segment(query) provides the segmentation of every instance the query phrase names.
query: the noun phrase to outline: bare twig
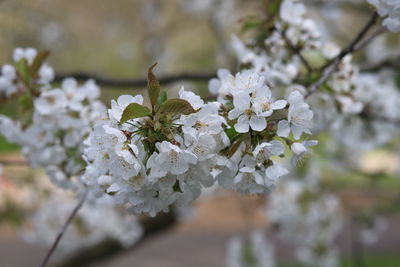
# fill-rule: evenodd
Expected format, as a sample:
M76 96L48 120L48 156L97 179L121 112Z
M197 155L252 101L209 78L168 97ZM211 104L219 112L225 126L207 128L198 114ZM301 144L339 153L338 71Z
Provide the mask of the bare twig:
M352 53L357 50L358 46L361 41L376 22L380 16L375 11L365 25L351 42L345 47L342 50L336 57L331 60L321 68L322 74L320 78L314 83L310 86L310 90L305 96L306 99L315 92L330 76L336 69L341 60L347 55ZM373 39L369 38L369 42Z
M374 32L367 38L362 41L361 41L356 45L355 50L360 50L370 43L371 41L380 35L386 32L387 32L387 30L386 28L382 26Z
M112 78L104 76L91 73L83 72L71 72L65 73L57 74L55 78L55 82L59 82L68 77L73 77L80 81L84 81L90 79L94 79L100 86L117 87L133 87L138 88L147 86L147 79L142 78L134 79L124 79ZM216 71L212 72L204 73L183 73L175 75L171 75L163 76L159 78L160 83L164 85L184 80L189 81L207 81L212 78L216 76Z
M281 31L280 33L283 38L287 44L294 54L296 54L300 59L303 64L306 68L309 74L313 72L313 69L311 65L304 57L301 52L301 48L292 44L292 43L288 38L285 31Z
M47 266L49 260L52 255L57 247L66 230L73 219L79 210L82 206L88 194L88 190L87 189L82 197L82 198L78 203L69 216L66 221L61 230L58 234L55 240L40 266L40 267L44 267Z

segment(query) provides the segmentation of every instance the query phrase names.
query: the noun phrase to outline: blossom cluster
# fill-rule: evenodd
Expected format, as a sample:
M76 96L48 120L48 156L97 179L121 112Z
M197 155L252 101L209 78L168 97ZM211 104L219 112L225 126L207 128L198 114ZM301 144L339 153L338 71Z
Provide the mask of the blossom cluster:
M217 78L210 81L209 86L210 92L216 94L220 103L220 110L226 117L228 126L232 127L230 131L233 132L232 147L238 147L232 151L230 159L239 168L233 180L228 177L221 177L221 181L224 186L245 194L264 193L273 188L278 178L289 172L282 164L286 157L285 147L289 147L295 160L302 157L307 151L307 147L315 145L316 141L300 140L300 138L311 134L313 113L299 90L292 91L286 99L275 100L265 77L254 70L250 69L238 73L234 76L225 70L220 70Z
M382 23L389 31L394 32L400 32L400 2L396 0L367 0L368 3L372 4L376 8L379 15L384 18L383 23Z
M340 204L338 200L334 195L321 192L318 185L297 180L285 180L270 196L266 213L271 224L278 229L278 237L283 240L295 245L297 258L308 266L318 266L331 267L338 266L338 259L337 252L334 248L333 243L334 239L342 228L342 218L340 212Z
M179 93L180 99L164 99L165 103L157 105L158 113L153 115L130 119L125 121L121 119L130 107L139 107L143 110L147 110L143 105L143 97L139 95L135 96L123 95L112 101L108 120L99 121L95 126L87 141L87 147L85 154L89 163L84 176L84 182L96 186L112 195L117 202L122 204L129 203L131 212L136 214L147 213L153 216L159 211L168 210L171 204L184 205L195 199L200 195L202 186L212 186L215 173L223 172L216 169L227 169L225 159L217 154L220 150L229 144L229 140L224 132L222 127L223 119L218 113L218 109L215 103L204 104L203 99L191 92L186 91L182 88ZM182 108L187 109L184 115L179 112L174 115L174 111ZM164 114L163 110L167 111L170 106L170 112Z
M249 41L247 45L243 44L237 37L233 37L232 46L237 56L240 63L244 66L249 66L262 74L273 85L277 85L281 84L288 85L292 84L294 79L303 72L301 60L298 53L294 51L308 51L315 50L321 47L321 37L315 21L305 16L306 12L305 6L300 1L285 0L280 4L279 13L272 22L271 29L266 38L264 38L262 44L256 44L254 40Z
M118 203L130 205L129 210L136 214L147 213L153 215L160 211L167 211L172 204L181 206L189 203L199 197L203 187L208 187L217 182L223 187L245 194L265 193L272 189L277 179L289 172L278 159L285 156L285 145L289 145L294 158L303 156L307 151L307 147L316 143L308 141L299 141L302 134L311 134L310 130L313 113L300 92L294 91L289 95L287 100L274 100L266 79L253 69L237 73L235 77L223 69L219 73L223 75L210 82L210 90L218 95L218 102L205 103L199 96L182 88L177 99L167 99L166 95L160 93L160 88L151 68L149 72L149 93L150 101L157 90L156 96L152 102L152 111L143 105L143 97L139 95L135 96L123 95L112 101L107 120L98 121L87 141L85 156L88 163L84 177L85 182L113 196Z
M92 247L104 241L113 240L119 242L123 247L128 247L135 243L142 235L142 229L136 218L132 216L128 216L122 211L111 205L104 197L98 200L95 204L86 201L67 229L56 253L59 259L69 257L73 253L79 252L79 250ZM50 196L46 200L42 200L39 206L30 219L30 224L24 225L20 231L22 238L30 243L37 243L45 246L49 246L54 242L54 238L59 232L76 203L76 199L59 190L52 190Z
M43 62L40 67L37 74L32 73L42 54L31 48L25 49L17 48L14 52L15 67L11 65L4 65L2 69L2 82L0 87L1 93L11 99L15 97L19 99L20 117L15 120L5 115L0 115L0 132L9 141L20 145L25 156L32 167L43 167L48 175L57 185L67 188L73 188L77 185L70 178L81 173L86 164L82 161L83 146L83 140L89 133L94 122L102 117L105 112L105 107L98 99L100 92L98 87L93 80L89 80L80 86L74 78L67 78L62 81L60 88L53 88L51 84L54 74L53 69Z
M377 73L368 73L360 72L358 66L352 62L352 58L349 54L341 60L337 69L328 80L325 87L328 90L319 92L310 98L310 104L316 112L315 125L320 129L328 130L336 140L355 152L374 148L390 141L396 133L395 123L400 120L400 95L395 81L390 71L384 71Z

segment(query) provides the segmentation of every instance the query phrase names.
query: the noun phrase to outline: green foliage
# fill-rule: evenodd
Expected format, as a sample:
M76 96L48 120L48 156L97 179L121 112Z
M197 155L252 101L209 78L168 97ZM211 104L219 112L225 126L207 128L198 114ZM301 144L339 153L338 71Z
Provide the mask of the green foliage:
M153 107L153 111L154 113L154 108L157 104L160 94L161 88L158 80L156 76L154 75L153 70L157 63L154 63L148 70L148 93L152 107Z
M241 134L237 132L234 127L230 127L232 128L228 128L224 130L230 141L232 142Z
M17 74L25 85L28 86L30 85L31 79L29 66L27 60L24 58L23 58L15 64L15 69L16 67Z
M243 32L243 33L253 29L260 28L258 27L262 26L265 21L257 16L248 16L243 23L241 28L241 32Z
M130 120L147 116L151 115L151 111L146 107L136 103L130 103L125 109L122 114L120 122L123 123L129 120Z
M196 112L188 101L181 99L168 99L170 100L166 100L164 104L160 106L160 108L158 112L160 114L169 114L173 116L182 114L184 115L188 115L192 113Z
M167 99L167 95L166 91L162 91L159 97L158 98L157 102L157 106L161 106Z
M29 68L29 73L31 77L37 77L38 72L40 68L49 55L50 53L50 51L46 50L44 51L40 51L36 56L32 64Z

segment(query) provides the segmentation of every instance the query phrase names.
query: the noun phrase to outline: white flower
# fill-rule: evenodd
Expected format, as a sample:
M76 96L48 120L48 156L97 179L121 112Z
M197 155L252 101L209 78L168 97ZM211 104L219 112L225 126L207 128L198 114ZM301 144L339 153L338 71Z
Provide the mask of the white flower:
M272 115L273 111L276 110L283 109L287 104L288 103L284 100L280 100L273 102L272 99L271 91L268 89L264 88L260 88L252 95L253 101L253 107L252 107L255 113L260 116L267 117L271 115Z
M34 103L35 105L35 109L41 114L46 115L50 115L56 113L58 113L64 109L67 105L67 98L65 94L62 90L58 89L54 89L54 90L47 91L42 93L40 97L36 99Z
M218 69L217 74L218 78L214 78L210 80L208 85L210 93L214 95L216 95L225 96L231 92L231 89L233 85L234 78L228 69Z
M213 103L208 103L202 107L200 111L186 116L182 129L185 135L185 140L190 140L191 138L195 138L199 135L214 135L219 134L222 130L222 126L223 118L218 115L218 107Z
M68 101L68 106L71 110L75 111L79 111L83 108L83 104L82 102L85 98L86 95L84 91L78 87L78 85L77 81L73 78L67 78L62 81L62 85L61 86L63 90L64 91Z
M2 66L1 71L1 76L10 81L14 81L12 80L16 79L16 72L15 68L11 65L10 64L6 64Z
M188 169L190 164L195 164L197 161L197 157L192 153L188 151L182 149L177 146L170 143L171 142L163 141L163 142L155 144L159 152L154 152L150 157L147 162L147 168L151 169L149 177L158 178L162 177L169 173L177 175L186 172Z
M304 98L302 94L298 91L293 91L288 98L289 105L288 116L288 120L283 120L279 121L278 126L278 135L284 137L288 137L292 130L293 136L296 140L300 138L301 134L304 132L308 134L311 134L310 130L311 126L311 122L313 117L313 113L310 109L309 105L304 102Z
M279 100L275 102L272 102L271 97L271 92L267 86L263 85L263 86L256 88L252 88L253 91L248 92L244 91L240 91L233 94L233 100L234 108L229 112L228 117L231 120L238 118L237 122L234 126L236 131L242 133L248 132L250 126L253 131L261 131L265 129L267 125L265 117L270 116L274 110L283 109L286 105L286 100Z
M300 143L298 142L294 142L290 147L293 153L294 154L292 159L291 160L291 164L294 165L299 161L304 158L308 151L308 147L315 146L319 143L318 142L317 140L308 140Z
M37 52L35 49L31 48L25 48L27 49L19 48L15 48L13 54L13 58L15 62L17 62L24 58L27 60L29 65L31 65L37 54Z
M302 18L306 11L305 7L303 4L296 0L285 0L281 3L280 10L280 16L282 20L290 24L297 25L298 25L303 22L303 18Z
M270 142L265 142L258 145L256 147L253 152L254 157L258 160L256 161L261 163L265 161L270 159L270 157L275 156L279 156L283 154L284 154L285 148L283 144L279 141L277 140L273 140Z
M53 68L46 64L43 64L40 68L38 74L39 75L39 79L38 83L41 84L47 84L54 80L54 72Z
M122 95L118 97L117 101L113 100L111 102L111 109L108 110L109 115L111 120L114 120L118 122L120 121L122 114L124 110L129 104L133 103L142 104L143 102L143 98L141 95L137 95L134 97L130 95Z
M400 2L397 0L367 0L368 2L376 7L377 11L380 16L385 18L382 23L389 31L396 32L400 32Z
M234 95L233 103L235 108L229 112L228 117L231 120L238 118L237 122L234 126L236 131L240 133L245 133L249 131L250 126L253 130L260 131L264 130L266 127L266 121L264 117L258 116L250 109L251 105L251 100L250 95L246 92L239 92Z
M265 173L266 177L265 181L265 185L269 188L271 188L276 185L276 183L277 179L289 173L287 169L285 168L280 164L273 161L273 164L267 168L266 167Z
M254 158L246 154L243 158L239 166L239 170L237 174L234 179L235 189L239 192L245 194L253 194L262 193L266 191L265 182L265 174L260 170L256 169L256 162Z
M179 98L182 99L183 99L189 102L195 110L197 110L203 107L204 103L204 101L197 95L190 91L185 91L184 87L182 86L179 92Z

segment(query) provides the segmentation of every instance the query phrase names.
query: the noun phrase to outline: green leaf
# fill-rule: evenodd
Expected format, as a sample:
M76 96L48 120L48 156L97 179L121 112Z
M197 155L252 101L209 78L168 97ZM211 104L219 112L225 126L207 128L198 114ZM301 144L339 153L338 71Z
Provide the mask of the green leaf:
M244 33L255 28L257 28L261 26L265 22L264 20L257 17L253 17L252 15L252 17L248 17L244 23L243 23L241 28L241 32Z
M167 95L166 91L162 91L159 97L158 96L157 105L160 106L167 100Z
M50 51L46 50L44 51L40 51L36 56L32 64L29 68L29 72L31 76L32 77L36 77L40 68L49 55L50 53Z
M22 81L26 86L29 86L30 82L30 75L29 66L27 60L24 58L23 58L17 62L15 66L17 71L17 73Z
M269 16L273 16L278 14L282 0L269 0L268 3L269 1L267 8L268 9L267 11Z
M151 111L146 107L136 103L130 103L125 109L122 114L120 122L123 123L129 120L143 117L147 116L151 114Z
M196 112L188 101L181 99L169 99L162 105L161 106L158 112L158 113L163 114L182 115L180 114L187 115Z
M26 92L20 96L18 100L20 107L22 112L32 110L33 108L33 100L31 96L28 92Z
M160 93L161 88L158 80L156 76L154 75L153 70L157 63L154 63L148 70L148 93L153 110L154 110L154 107L157 103Z
M231 128L225 129L225 133L226 133L228 137L231 142L237 137L241 134L237 132L234 127Z

